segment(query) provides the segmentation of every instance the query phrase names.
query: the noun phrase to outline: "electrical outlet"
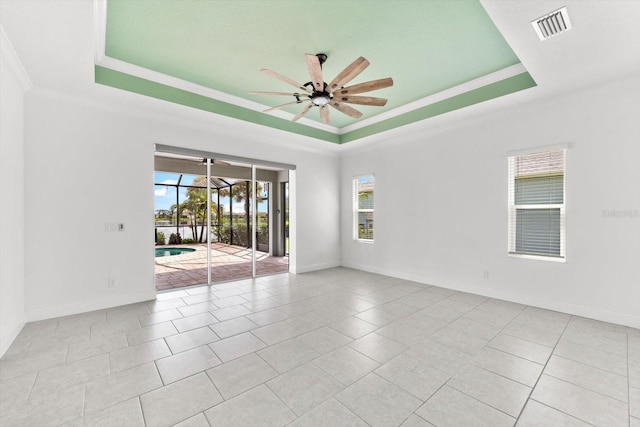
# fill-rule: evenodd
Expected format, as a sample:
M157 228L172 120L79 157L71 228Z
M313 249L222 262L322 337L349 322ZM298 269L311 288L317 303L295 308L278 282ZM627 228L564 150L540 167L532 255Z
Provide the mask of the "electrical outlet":
M114 277L109 277L108 280L108 288L112 288L116 287L116 278Z
M484 270L483 273L483 278L486 280L490 279L489 278L489 270Z
M105 223L105 232L125 231L125 224L123 223Z
M124 223L105 223L105 232L109 232L124 231Z

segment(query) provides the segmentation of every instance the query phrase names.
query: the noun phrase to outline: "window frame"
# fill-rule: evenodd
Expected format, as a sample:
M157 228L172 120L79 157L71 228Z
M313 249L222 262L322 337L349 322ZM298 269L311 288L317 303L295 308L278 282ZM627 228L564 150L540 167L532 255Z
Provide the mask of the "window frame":
M374 243L375 237L375 227L373 228L374 234L371 239L365 238L361 238L359 234L359 213L371 213L372 221L373 222L375 207L371 208L360 208L359 201L359 191L358 187L359 185L358 181L363 178L372 178L374 199L375 200L375 173L369 173L352 177L352 236L354 241L365 243Z
M507 214L508 218L508 255L509 257L559 262L563 263L566 262L566 201L567 147L563 145L561 146L541 147L537 149L508 153L508 210ZM562 203L534 204L515 204L516 190L516 180L514 163L516 158L532 154L550 153L556 151L562 151ZM517 210L542 210L544 209L559 209L560 219L560 234L559 239L560 247L560 251L559 255L547 254L535 254L516 251L517 243ZM549 172L546 176L556 176L560 174Z

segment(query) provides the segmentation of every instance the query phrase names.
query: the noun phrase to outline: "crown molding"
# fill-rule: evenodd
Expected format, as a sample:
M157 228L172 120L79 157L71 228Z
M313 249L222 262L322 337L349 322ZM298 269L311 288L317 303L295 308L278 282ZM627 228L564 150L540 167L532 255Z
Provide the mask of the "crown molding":
M497 71L431 95L388 111L344 127L339 129L339 134L342 135L394 117L396 117L415 110L465 93L503 80L527 72L523 64L519 63Z

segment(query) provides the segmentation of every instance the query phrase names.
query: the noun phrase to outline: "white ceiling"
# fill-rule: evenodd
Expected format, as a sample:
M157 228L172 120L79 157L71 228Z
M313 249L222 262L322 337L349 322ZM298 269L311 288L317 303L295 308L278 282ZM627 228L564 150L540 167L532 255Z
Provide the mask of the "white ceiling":
M485 1L481 3L540 87L551 93L574 90L602 82L630 76L640 72L640 0L522 1ZM563 6L567 7L573 28L568 32L541 42L533 31L529 22Z
M390 131L395 135L422 130L454 119L459 120L488 111L543 97L548 97L617 79L640 74L640 0L547 0L543 1L523 0L502 1L498 0L480 0L485 9L523 64L538 84L536 88L507 96ZM170 109L197 120L207 120L220 123L231 120L179 106L169 106L162 102L95 84L94 77L95 36L94 31L94 2L86 0L0 0L0 22L35 87L96 99L112 101L165 114ZM563 6L567 7L574 28L565 34L540 42L529 22ZM326 147L327 151L356 148L365 144L389 138L389 133L372 136L343 147L328 143L318 143L315 147ZM264 130L269 133L278 131Z

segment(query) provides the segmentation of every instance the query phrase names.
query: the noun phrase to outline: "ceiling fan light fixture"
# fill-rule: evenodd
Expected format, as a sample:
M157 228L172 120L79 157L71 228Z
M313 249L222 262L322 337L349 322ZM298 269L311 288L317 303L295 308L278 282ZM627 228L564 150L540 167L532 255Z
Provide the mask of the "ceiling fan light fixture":
M311 98L312 103L317 106L323 106L328 104L331 100L329 96L327 95L321 94Z

